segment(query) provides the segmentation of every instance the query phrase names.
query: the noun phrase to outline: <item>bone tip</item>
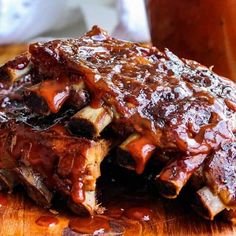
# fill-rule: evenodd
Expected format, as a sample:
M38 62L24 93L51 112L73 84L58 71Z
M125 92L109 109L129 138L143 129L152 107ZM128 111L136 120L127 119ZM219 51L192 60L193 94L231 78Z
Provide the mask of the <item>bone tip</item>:
M171 182L167 181L160 180L158 176L156 178L156 184L160 194L164 197L170 199L175 199L178 195L178 189L177 189L175 184Z
M85 120L81 119L78 121L75 119L71 119L68 124L68 126L67 126L71 134L82 137L87 137L85 138L91 139L96 136L96 130L93 124L84 119Z
M84 203L78 204L75 203L70 199L67 203L68 206L71 211L76 214L84 217L90 216L94 214L94 209L88 205Z
M136 165L134 160L128 151L125 150L120 147L117 150L117 162L119 165L120 166L130 170L135 170L135 167Z
M204 218L208 220L214 220L214 215L212 215L212 214L208 207L206 206L205 205L202 201L201 197L200 197L197 193L194 197L191 205L192 207L195 211L195 212Z

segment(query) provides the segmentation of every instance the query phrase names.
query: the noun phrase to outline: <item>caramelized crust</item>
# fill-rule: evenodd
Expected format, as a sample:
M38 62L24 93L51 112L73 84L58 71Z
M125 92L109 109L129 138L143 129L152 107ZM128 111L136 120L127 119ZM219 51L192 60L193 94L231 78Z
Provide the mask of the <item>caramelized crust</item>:
M226 79L215 74L207 68L195 62L187 60L182 60L167 50L162 53L155 48L148 48L141 45L114 39L97 27L81 38L61 41L54 41L42 44L37 43L30 46L30 52L32 56L32 60L40 69L42 74L48 63L55 63L58 67L62 65L61 70L65 69L82 76L85 84L92 97L92 106L98 107L105 103L115 114L116 122L123 122L134 127L137 132L151 137L159 147L167 148L175 148L195 154L202 153L210 153L212 146L219 146L222 139L229 139L233 137L231 130L231 120L234 115L234 108L229 104L235 104L236 100L235 85ZM217 134L221 138L217 140L209 138L211 134Z

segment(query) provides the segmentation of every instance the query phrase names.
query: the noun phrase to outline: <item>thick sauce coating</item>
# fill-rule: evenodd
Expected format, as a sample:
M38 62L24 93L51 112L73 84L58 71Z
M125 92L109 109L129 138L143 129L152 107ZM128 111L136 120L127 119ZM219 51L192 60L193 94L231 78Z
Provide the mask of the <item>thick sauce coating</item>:
M176 148L193 154L202 153L210 153L213 148L218 148L222 140L233 138L232 128L236 99L236 92L234 83L215 74L207 68L195 62L179 58L166 49L163 54L155 48L144 47L138 44L113 39L104 31L95 26L93 30L80 39L73 39L62 41L55 41L44 44L34 44L30 46L33 61L41 68L45 68L45 61L40 58L50 57L52 62L66 66L68 70L83 76L86 85L92 96L93 106L108 105L116 115L116 122L123 122L134 127L137 132L145 134L153 139L157 146L165 148Z
M87 176L85 175L86 169L85 159L88 148L92 146L94 142L86 139L67 136L65 132L62 133L61 129L52 128L47 131L36 132L25 126L21 125L17 126L15 130L11 130L4 147L3 146L1 152L6 157L2 159L4 167L14 167L14 163L17 161L24 165L30 165L43 178L44 178L47 185L51 190L58 189L63 194L69 196L78 204L82 203L84 200L84 191L87 188L93 188L93 185L84 187L84 180ZM10 131L6 130L7 134Z

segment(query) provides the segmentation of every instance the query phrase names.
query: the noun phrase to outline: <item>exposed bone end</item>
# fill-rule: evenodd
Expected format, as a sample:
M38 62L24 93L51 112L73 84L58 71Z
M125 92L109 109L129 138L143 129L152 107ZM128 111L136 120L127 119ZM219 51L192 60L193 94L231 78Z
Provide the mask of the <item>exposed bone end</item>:
M25 93L25 97L26 103L30 109L39 114L47 115L51 113L57 113L65 103L68 103L69 105L79 109L87 104L89 97L88 92L84 88L84 83L80 80L73 84L71 84L68 78L60 77L62 78L56 79L46 80L27 88L27 92Z
M84 171L82 179L83 179L83 184L84 198L83 202L77 203L75 202L76 198L74 201L72 194L70 201L69 199L68 205L71 210L77 214L85 216L89 215L93 215L100 208L97 204L96 197L96 182L97 178L101 175L100 170L100 165L102 161L107 154L109 150L109 145L110 145L109 141L101 140L93 143L90 148L86 151L85 158L85 171Z
M97 178L101 175L100 168L101 163L104 158L107 154L109 150L110 146L110 142L105 140L101 140L99 141L94 143L94 145L88 149L86 153L85 172L83 177L85 189L87 191L91 191L95 190L96 186L96 182Z
M30 72L32 65L31 67L31 63L30 62L27 66L22 69L17 69L9 67L6 68L6 72L10 78L12 82L16 82L17 81Z
M8 191L10 193L12 192L14 187L16 183L15 177L13 173L9 171L4 169L0 169L0 190Z
M156 178L156 181L159 187L160 191L160 192L164 197L169 198L176 198L189 179L192 175L199 167L202 164L206 157L206 154L197 154L199 155L189 156L184 156L180 158L175 159L167 164Z
M91 106L87 106L75 114L71 119L68 124L68 128L72 134L88 138L93 138L99 136L101 132L107 125L111 123L113 116L112 112L107 109L102 107L98 108L92 108Z
M33 110L35 110L42 113L46 111L47 114L49 111L53 113L57 113L65 102L66 100L69 96L69 92L68 79L66 78L62 78L60 79L46 80L40 83L27 88L28 91L26 95L26 101L28 106ZM41 104L42 108L40 106Z
M170 199L175 199L178 195L181 189L182 188L179 188L177 183L169 181L161 181L159 178L159 174L156 178L157 182L156 180L157 187L159 191L160 194L164 197Z
M119 164L119 165L131 170L136 170L137 173L140 174L143 172L146 165L151 156L154 152L156 148L148 138L135 133L135 134L130 135L119 147L117 151L117 160Z
M86 216L93 215L95 213L96 209L96 195L95 191L85 191L85 199L83 203L79 204L77 204L70 199L68 202L68 207L75 213L82 216Z
M181 172L181 176L178 176L173 173L172 168L164 168L159 175L155 176L157 177L155 178L158 189L161 195L166 198L173 199L177 197L185 184L189 178L187 175L189 174L187 173Z
M193 204L193 207L197 213L206 219L213 220L215 216L226 208L227 207L223 204L218 195L214 195L211 190L207 187L206 186L197 191L195 200Z
M40 205L47 208L51 206L51 201L53 196L52 194L45 185L39 175L38 175L29 167L22 166L20 167L15 168L16 175L19 177L20 181L26 189L27 192L30 198Z

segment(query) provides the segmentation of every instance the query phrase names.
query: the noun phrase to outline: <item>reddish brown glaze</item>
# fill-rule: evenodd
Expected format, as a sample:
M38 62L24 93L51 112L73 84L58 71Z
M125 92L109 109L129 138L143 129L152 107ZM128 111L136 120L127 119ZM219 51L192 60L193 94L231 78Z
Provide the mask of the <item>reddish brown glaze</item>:
M209 159L207 164L205 168L205 172L206 180L208 184L214 192L218 194L224 203L229 206L235 206L236 202L236 184L235 180L236 176L235 168L236 164L236 141L232 142L226 142L222 145L222 149L214 153Z
M157 175L157 180L160 185L159 189L164 196L172 198L176 197L179 193L182 188L187 182L194 172L201 166L204 161L206 157L206 154L197 154L199 155L188 156L184 156L177 158L172 158L162 170L158 176Z
M1 193L0 194L0 208L5 207L7 206L9 201L8 202L8 198L7 194Z
M156 146L152 144L152 140L151 140L144 136L141 136L140 138L133 140L129 143L126 146L127 151L129 152L134 159L136 163L136 172L139 174L141 174L144 170L146 164L150 158L152 154L153 154L156 147Z
M33 86L29 88L29 91L44 99L49 108L51 112L56 113L58 112L66 100L69 96L69 82L68 78L64 77L66 78L61 77L63 78L59 78L52 80L44 81L39 84Z
M43 132L34 131L24 125L16 127L15 131L11 131L8 141L11 146L11 150L9 146L8 146L6 151L9 158L5 160L3 165L7 166L11 163L18 161L26 165L29 163L32 168L42 176L44 176L46 182L50 189L58 189L64 194L71 195L73 201L80 205L84 200L84 195L83 180L85 176L83 174L86 169L85 162L85 156L87 149L93 145L93 141L85 140L87 139L66 136L60 129L56 128ZM55 172L55 167L58 170ZM91 188L94 188L93 184Z
M47 227L51 227L57 225L59 222L57 218L53 216L40 216L35 222L37 225Z
M225 200L230 206L234 204L235 185L229 186L221 181L220 177L225 176L231 183L235 178L234 173L231 168L234 164L234 151L228 151L223 145L234 142L235 119L236 87L234 83L214 73L209 69L196 62L179 58L168 50L161 52L155 48L114 39L99 27L94 27L91 31L79 39L57 40L45 43L38 43L30 45L31 61L34 70L30 72L33 79L32 86L39 79L41 83L35 86L42 96L46 98L54 112L61 114L60 108L67 96L67 75L70 87L81 79L92 100L91 106L98 107L103 105L113 113L114 117L111 124L125 129L120 131L121 139L136 132L141 138L135 144L131 142L127 147L138 164L138 174L144 170L147 162L157 146L160 151L179 154L169 157L170 161L159 176L167 185L173 181L180 190L195 171L201 166L208 185L212 187L217 184L216 190L220 195L224 194ZM88 209L91 205L86 205L85 196L94 196L91 201L94 209L96 204L94 193L96 179L100 174L99 166L101 161L96 159L97 153L91 153L92 148L101 141L99 136L96 141L73 137L62 129L56 127L38 132L33 128L21 123L28 123L22 117L22 113L27 116L32 116L36 119L51 119L56 114L50 114L45 117L28 113L21 108L20 113L18 107L14 115L7 117L10 121L0 123L4 127L0 130L6 135L1 141L0 146L2 153L0 165L4 168L16 169L21 165L32 168L37 180L41 180L50 191L54 191L62 195L67 201L72 202L74 209L83 207L91 213ZM151 213L147 210L134 208L129 210L125 213L127 217L144 220L146 215L151 217ZM226 161L223 166L219 165L222 155ZM108 148L108 142L106 147L101 146L100 152ZM62 92L63 96L55 100L56 96ZM94 162L85 162L94 157ZM67 121L63 121L58 125L65 125ZM21 102L25 104L24 98ZM92 154L87 158L88 153ZM110 131L108 126L106 131Z
M33 61L43 70L45 66L44 57L48 57L50 62L60 65L84 77L84 81L95 103L99 106L104 103L113 109L118 117L115 122L120 122L133 127L137 132L149 137L157 147L177 149L193 154L204 153L209 154L213 148L218 148L223 140L233 138L230 122L233 117L234 111L229 105L229 101L236 102L235 84L217 75L207 68L193 61L181 59L166 49L163 53L154 48L145 47L140 45L111 38L106 32L95 26L91 31L81 38L61 41L55 41L42 44L34 44L30 46ZM219 138L214 138L216 133Z
M153 217L153 211L148 208L142 207L134 207L130 208L126 210L125 209L124 215L128 218L133 220L144 221L148 221L152 219Z

